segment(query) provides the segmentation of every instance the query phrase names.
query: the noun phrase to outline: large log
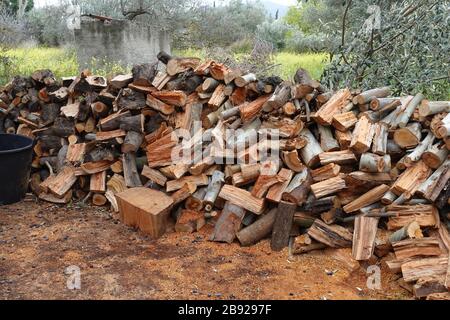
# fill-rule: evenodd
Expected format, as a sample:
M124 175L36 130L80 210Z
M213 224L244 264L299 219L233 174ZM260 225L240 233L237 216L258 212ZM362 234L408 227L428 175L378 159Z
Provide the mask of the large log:
M214 230L210 237L211 241L223 242L232 243L236 236L236 234L239 230L241 226L241 222L245 215L245 209L235 205L228 201L227 201L217 222L216 223Z
M275 208L264 214L255 222L247 227L239 231L236 235L238 239L242 246L249 246L256 243L266 237L270 235L272 231L273 225L277 216L278 209Z
M271 249L275 251L280 251L284 248L288 246L289 242L289 237L292 225L294 213L297 206L295 204L282 201L278 206L277 213L273 227L272 233L271 244Z

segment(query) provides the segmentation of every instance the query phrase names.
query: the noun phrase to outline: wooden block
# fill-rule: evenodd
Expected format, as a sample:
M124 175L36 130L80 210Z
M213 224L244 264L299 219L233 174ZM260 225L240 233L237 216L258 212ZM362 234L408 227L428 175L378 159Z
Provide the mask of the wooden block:
M328 225L323 222L319 219L316 219L313 224L308 231L308 235L320 242L328 246L336 248L341 247L343 248L352 246L352 242L353 236L351 232L345 228L341 226L337 225Z
M100 193L106 192L106 171L102 171L104 172L100 172L93 175L91 175L90 184L90 191Z
M397 259L401 260L415 257L420 256L438 256L443 253L440 248L438 239L433 238L423 238L419 239L408 239L400 241L393 243L393 248Z
M313 178L314 182L318 182L330 179L338 176L342 168L338 165L333 163L331 163L327 165L316 169L311 171L311 174Z
M388 230L397 230L415 221L422 227L431 227L436 228L440 225L439 213L438 209L433 205L426 205L421 204L417 205L393 205L386 207L386 214L393 215L389 219L387 225Z
M120 220L125 224L137 228L155 239L161 237L165 232L167 223L167 219L173 202L172 198L164 193L156 190L140 187L136 188L132 188L120 193L116 194L120 213Z
M333 117L337 114L341 113L342 109L344 108L351 96L350 90L347 88L339 91L331 97L331 99L326 102L316 113L316 120L319 124L324 125L332 125Z
M355 223L353 237L353 244L352 255L355 260L361 261L368 260L372 257L375 247L375 243L378 226L379 218L360 216L355 219Z
M271 249L275 251L280 251L284 248L288 246L290 233L293 221L293 218L297 205L295 204L282 201L279 203L277 212L272 232L271 245Z
M149 167L145 165L143 168L141 175L145 177L161 186L165 186L167 179L160 171L150 168Z
M434 277L445 276L447 272L448 256L441 257L425 258L423 259L415 260L402 264L401 269L403 277L406 282L413 282L425 277Z
M56 197L63 198L64 196L71 188L75 183L77 179L75 175L75 170L73 167L65 166L58 174L58 175L53 178L48 186L48 188Z
M232 202L227 201L221 214L215 225L214 230L210 237L210 241L223 242L232 243L236 236L236 233L240 230L241 224L246 212L244 209L231 203Z
M334 194L342 190L346 189L346 181L339 177L336 177L311 185L311 190L314 195L317 199L333 194Z
M78 144L73 144L68 146L68 150L66 156L66 160L70 162L82 162L86 153L86 148L87 144L85 143L76 143Z

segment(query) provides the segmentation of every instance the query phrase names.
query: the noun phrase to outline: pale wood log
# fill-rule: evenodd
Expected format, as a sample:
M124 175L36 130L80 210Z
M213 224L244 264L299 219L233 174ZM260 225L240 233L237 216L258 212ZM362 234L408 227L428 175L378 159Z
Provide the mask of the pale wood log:
M335 115L341 113L343 108L346 106L347 102L350 98L351 94L348 88L339 91L330 98L323 106L319 108L315 115L315 121L319 124L329 126L332 124L333 118Z
M337 248L341 247L343 248L352 246L352 240L353 236L351 232L345 228L341 226L337 225L328 225L318 219L316 219L313 224L308 231L308 235L318 241L330 247Z
M382 123L377 123L374 129L375 133L374 134L372 150L374 154L380 155L384 155L387 153L388 133L388 126Z
M271 249L274 251L280 251L284 248L288 246L289 242L289 238L293 220L294 213L297 206L296 204L287 202L281 201L278 206L276 217L273 226L271 241Z
M164 187L167 181L167 178L159 171L151 168L145 165L142 171L141 175L158 184L159 185Z
M362 92L362 93L358 95L353 99L353 103L356 104L363 105L371 102L372 99L377 98L384 98L390 95L391 91L389 87L380 87L382 88L377 88Z
M398 195L405 193L410 194L408 195L413 195L423 182L430 176L431 172L430 168L421 160L414 165L404 171L392 186L391 191Z
M216 170L217 171L214 171L210 182L207 188L205 196L203 199L204 207L207 212L211 211L218 196L223 184L225 181L224 173L220 171Z
M72 187L75 183L77 179L74 168L69 166L65 166L56 176L52 178L50 183L48 185L48 190L56 196L60 198L64 198L64 196Z
M361 154L370 150L370 149L375 132L375 127L371 124L369 120L366 116L362 116L357 123L353 132L353 135L350 147L355 153Z
M294 175L294 171L283 168L282 168L278 174L284 181L276 184L271 187L270 188L267 194L266 199L272 202L274 202L278 203L282 200L282 196L285 191L289 185Z
M397 230L409 224L414 221L417 221L422 228L427 227L437 228L440 223L439 217L439 213L437 209L434 205L426 205L421 204L417 205L393 205L386 207L386 213L389 215L393 215L389 219L387 226L388 230Z
M104 171L91 175L90 180L90 191L96 193L102 193L106 192L106 171Z
M439 241L434 238L422 238L420 239L408 239L399 241L392 244L395 254L397 259L401 260L415 257L420 256L438 256L442 254L442 252L439 246Z
M381 198L381 202L385 205L389 205L391 204L397 199L397 195L391 191L389 191Z
M257 78L255 74L251 73L245 75L237 77L234 79L234 83L239 87L243 87L249 84L249 83L257 81Z
M335 131L335 136L340 146L341 150L345 150L349 148L352 140L352 133L349 131L343 132L339 131Z
M427 117L431 115L433 115L444 112L450 112L450 101L430 101L425 99L425 101L424 99L419 107L419 113L421 117Z
M378 111L384 108L389 105L390 105L394 102L399 101L399 98L393 97L395 98L372 98L370 102L370 109L374 111Z
M115 195L116 194L124 191L128 189L127 188L124 177L118 174L114 174L108 181L106 184L107 186L107 190L111 192Z
M105 160L101 160L103 161L90 162L86 162L82 164L81 163L80 170L75 173L77 175L90 175L107 170L109 169L112 163L111 161Z
M291 87L289 83L285 82L278 85L271 97L265 102L263 106L263 110L266 112L270 112L274 110L276 110L280 108L291 99Z
M84 157L85 157L87 144L85 143L76 143L78 144L73 144L68 146L67 154L66 155L66 160L70 162L78 162L76 163L83 161Z
M324 152L320 154L319 155L319 160L321 164L322 165L326 165L332 163L342 165L347 164L351 164L357 162L357 159L354 153L350 150L342 150L344 151Z
M450 136L450 113L446 115L446 116L438 126L436 132L435 130L436 136L437 138L442 139Z
M404 111L398 115L397 119L395 120L395 124L399 126L401 128L405 127L408 123L411 117L416 109L420 104L424 97L421 93L419 93L410 101Z
M336 177L340 174L341 168L338 164L332 163L329 164L311 171L312 179L313 177L314 182L318 182L326 180L332 178Z
M389 236L389 242L392 244L405 239L410 238L410 239L423 238L423 234L419 224L417 221L413 221L400 229L396 231Z
M135 188L129 189L116 195L120 211L120 220L126 225L139 228L143 232L150 235L153 238L157 238L161 236L165 233L167 225L167 220L173 201L171 197L166 195L162 192L156 190L139 187Z
M222 242L226 242L230 244L234 241L235 237L241 226L241 223L245 215L246 211L242 208L231 203L232 202L227 201L217 222L216 222L214 230L210 237L210 241Z
M385 172L385 163L384 158L375 154L369 153L365 153L361 155L359 166L359 170L364 172L373 173L380 173Z
M379 201L389 189L389 186L383 184L375 188L364 194L355 200L348 204L343 208L346 213L352 213L372 204L373 204Z
M346 182L340 177L336 177L311 185L311 190L317 200L318 199L325 197L329 195L334 194L347 188Z
M307 142L307 144L304 148L300 150L300 154L305 164L309 167L313 167L317 165L320 161L318 156L324 152L314 136L309 129L305 128L300 132L300 137L304 138Z
M349 130L350 129L359 121L353 112L344 112L346 113L336 114L333 117L332 123L333 127L340 131L344 132Z
M209 181L209 177L204 174L197 176L188 176L180 178L180 179L168 181L166 183L166 192L170 192L175 191L181 188L185 183L189 183L193 184L197 186L203 186L208 185Z
M359 261L363 261L368 260L372 257L375 247L376 234L377 234L379 218L368 217L360 216L356 217L354 225L353 242L352 255L355 260Z
M401 147L407 149L416 147L420 143L422 135L421 130L421 124L416 122L407 125L406 127L395 130L394 135L394 141Z
M257 198L251 195L251 193L245 190L229 185L224 185L219 193L219 197L245 209L255 214L259 215L263 212L265 204L264 199Z
M423 182L417 190L417 194L426 199L433 202L436 201L442 191L445 187L450 178L450 159L447 159L427 180Z
M449 152L448 152L447 148L443 147L440 143L438 143L434 145L429 147L428 150L423 153L421 158L427 166L433 169L436 169L440 167L448 157Z
M189 183L185 183L184 186L179 189L175 192L170 195L173 201L173 206L175 206L181 203L190 197L197 190L197 186L193 184Z
M420 259L407 262L401 265L401 269L403 277L406 282L413 282L425 277L435 277L444 276L447 272L448 256L441 257L437 257Z

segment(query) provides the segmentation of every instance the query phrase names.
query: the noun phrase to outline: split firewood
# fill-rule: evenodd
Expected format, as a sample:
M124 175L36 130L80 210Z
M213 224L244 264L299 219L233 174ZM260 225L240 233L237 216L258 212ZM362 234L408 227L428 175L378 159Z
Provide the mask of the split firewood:
M243 219L246 211L242 208L231 203L232 202L226 201L225 205L221 215L216 223L214 231L211 235L210 240L212 241L232 243L236 236L236 234L239 230L241 226L242 219Z

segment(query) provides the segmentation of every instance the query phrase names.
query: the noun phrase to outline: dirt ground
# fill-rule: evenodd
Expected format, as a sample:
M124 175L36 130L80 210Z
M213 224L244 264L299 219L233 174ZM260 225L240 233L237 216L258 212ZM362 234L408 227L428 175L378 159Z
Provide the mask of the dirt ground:
M156 241L120 223L105 209L56 206L52 204L29 201L0 208L0 299L331 299L410 299L411 295L397 284L398 276L391 274L382 267L382 290L369 290L366 285L367 277L363 268L351 272L347 264L329 254L318 252L300 256L289 257L287 249L279 253L271 252L268 240L249 248L242 248L236 243L231 245L208 242L208 236L212 226L206 226L199 233L191 234L169 233ZM68 266L78 266L81 271L81 290L71 290L67 289L68 274L64 272Z

